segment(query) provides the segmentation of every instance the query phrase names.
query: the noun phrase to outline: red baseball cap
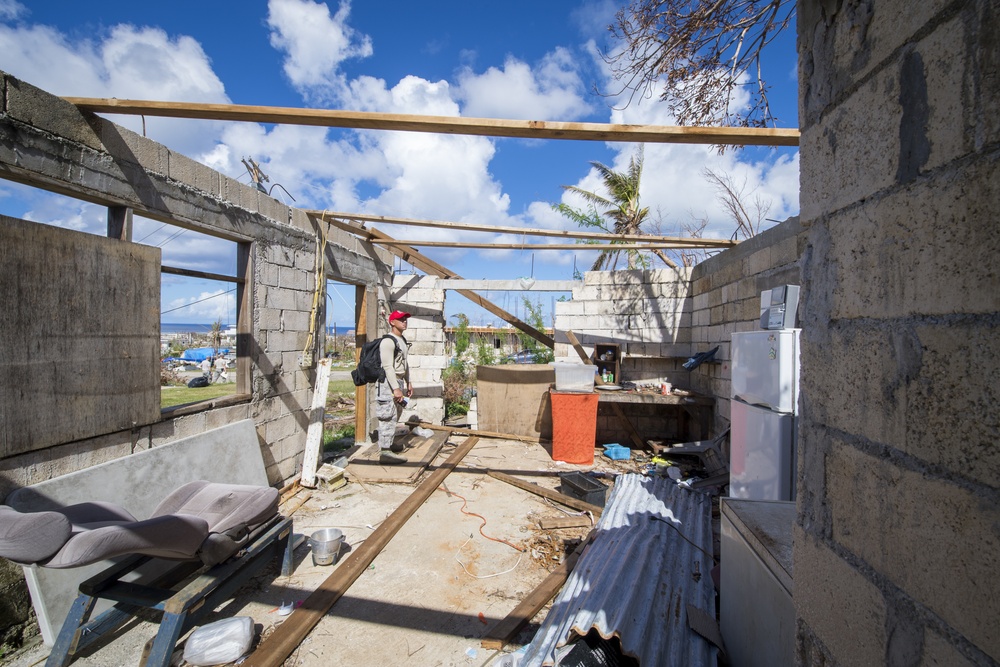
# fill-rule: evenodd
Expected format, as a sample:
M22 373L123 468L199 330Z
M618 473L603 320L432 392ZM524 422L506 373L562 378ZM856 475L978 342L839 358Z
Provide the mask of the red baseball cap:
M399 319L406 319L412 316L410 313L396 310L391 313L389 317L389 322Z

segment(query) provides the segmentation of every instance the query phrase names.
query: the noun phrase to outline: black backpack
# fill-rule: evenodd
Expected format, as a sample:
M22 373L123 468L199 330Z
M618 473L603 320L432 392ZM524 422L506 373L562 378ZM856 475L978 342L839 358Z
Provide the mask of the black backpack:
M399 343L393 335L387 335L365 343L362 347L357 367L350 373L355 386L362 386L370 383L385 380L385 373L382 364L379 349L382 341L386 338L392 339L395 345L395 354L400 354Z

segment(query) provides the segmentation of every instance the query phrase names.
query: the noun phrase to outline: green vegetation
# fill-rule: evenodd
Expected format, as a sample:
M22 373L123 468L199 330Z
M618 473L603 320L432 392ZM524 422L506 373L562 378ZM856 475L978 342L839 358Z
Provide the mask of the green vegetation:
M212 384L206 387L189 388L185 385L165 387L161 387L161 409L186 404L209 400L235 393L235 382Z
M348 449L354 443L355 435L355 427L354 423L355 411L354 401L356 388L352 380L348 379L341 380L331 379L328 385L328 391L324 422L324 427L322 447L324 452L330 452L334 453ZM353 362L349 369L354 367Z
M453 317L459 321L455 333L455 347L454 354L449 364L442 372L443 394L446 418L467 414L470 406L471 396L471 388L474 383L474 379L467 364L463 358L471 344L471 337L468 331L469 318L461 313Z
M544 346L538 341L525 333L518 331L518 336L523 350L529 350L534 354L535 364L546 364L554 361L554 351ZM545 327L541 302L532 303L526 296L522 296L522 301L527 315L525 319L533 328L539 331L543 331Z

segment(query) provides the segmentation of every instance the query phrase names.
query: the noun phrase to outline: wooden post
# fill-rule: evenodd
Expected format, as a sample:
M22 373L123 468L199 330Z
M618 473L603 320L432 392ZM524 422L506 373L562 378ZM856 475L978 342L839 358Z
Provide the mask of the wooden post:
M243 280L236 284L237 325L236 348L237 359L236 364L237 387L235 391L239 394L252 394L252 370L253 366L252 349L253 340L251 331L252 327L253 307L252 299L253 295L253 243L243 242L237 245L237 276Z
M320 457L320 453L323 437L325 409L328 392L332 360L324 358L318 362L309 423L307 433L307 438L300 480L301 485L308 488L316 488L316 474Z
M357 286L355 298L355 314L356 324L355 347L355 364L359 363L361 348L368 339L368 289L364 286ZM355 394L355 443L366 443L368 430L367 419L367 385L356 387Z
M133 211L130 207L118 206L109 206L107 213L107 237L125 241L132 241L133 219Z

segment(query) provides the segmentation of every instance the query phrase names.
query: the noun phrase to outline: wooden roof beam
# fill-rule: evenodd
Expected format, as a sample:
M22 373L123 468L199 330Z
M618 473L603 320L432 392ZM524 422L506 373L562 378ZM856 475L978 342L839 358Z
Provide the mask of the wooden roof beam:
M702 239L690 237L674 237L670 236L615 234L612 233L511 227L405 218L338 212L310 210L308 214L365 222L463 230L481 232L506 233L517 235L551 237L567 239L600 240L675 243L687 246L728 248L739 244L737 241L725 239Z
M478 136L618 142L671 143L715 145L798 146L800 130L792 128L750 128L641 125L454 117L263 106L72 97L66 99L85 111L100 113L300 125L378 130L389 130Z
M553 350L555 342L553 338L537 330L510 313L502 309L473 291L467 290L455 290L460 294L486 310L499 317L513 326ZM442 278L461 279L462 277L428 258L410 246L387 246L388 251L428 274ZM357 234L369 241L394 239L377 230L364 228L359 225L334 219L328 219L313 212L312 217L340 229Z

